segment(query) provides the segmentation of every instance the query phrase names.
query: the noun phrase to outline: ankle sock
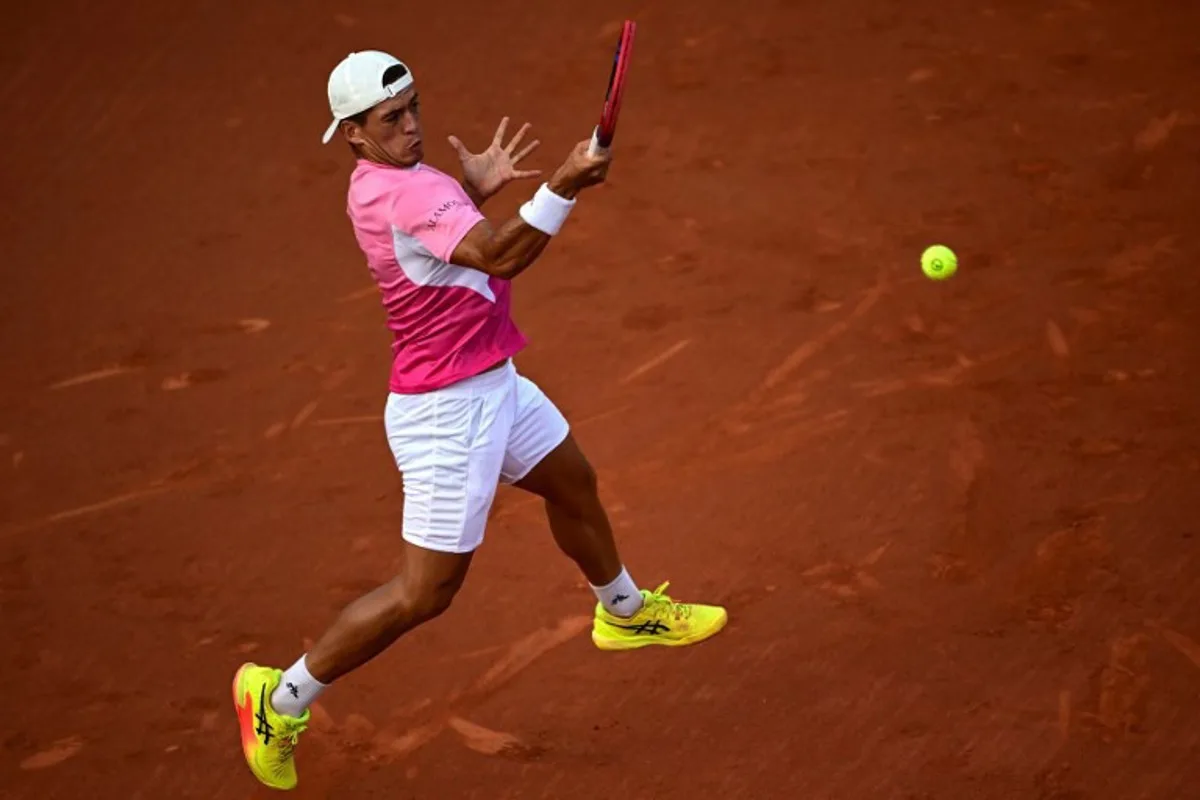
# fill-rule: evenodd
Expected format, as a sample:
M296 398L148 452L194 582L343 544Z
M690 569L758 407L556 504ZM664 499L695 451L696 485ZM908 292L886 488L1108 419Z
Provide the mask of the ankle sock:
M300 717L308 707L327 687L312 676L306 665L304 655L297 662L284 672L279 685L271 696L271 706L277 713L294 718Z
M643 598L638 587L632 580L626 569L622 567L621 571L615 579L604 587L591 586L597 598L606 611L615 616L626 618L632 617L640 610L643 604Z

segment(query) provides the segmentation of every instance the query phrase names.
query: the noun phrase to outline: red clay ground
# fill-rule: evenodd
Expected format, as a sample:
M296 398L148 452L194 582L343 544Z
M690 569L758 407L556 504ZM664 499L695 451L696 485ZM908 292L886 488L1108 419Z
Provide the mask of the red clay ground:
M1200 585L1196 549L1198 303L1196 212L1200 205L1200 5L1180 3L915 1L616 3L603 8L557 2L422 4L367 2L335 8L314 3L42 3L9 12L0 94L4 104L0 424L0 602L3 624L0 796L13 799L264 798L241 762L227 685L244 657L284 664L349 600L395 567L402 497L380 427L388 352L381 312L343 215L347 152L321 146L326 71L350 48L394 49L415 67L425 95L431 162L454 168L446 133L482 144L502 114L535 123L547 169L591 129L615 26L628 13L642 25L611 186L588 196L548 257L517 283L518 319L535 342L519 362L565 408L597 464L635 576L647 585L669 577L678 595L727 602L732 626L718 639L690 651L599 654L582 631L592 598L552 545L535 503L506 490L473 575L455 609L328 694L302 752L301 798L688 798L1183 800L1200 782ZM921 248L938 240L958 248L963 267L949 284L927 282L915 266ZM493 216L510 214L532 185L496 200Z

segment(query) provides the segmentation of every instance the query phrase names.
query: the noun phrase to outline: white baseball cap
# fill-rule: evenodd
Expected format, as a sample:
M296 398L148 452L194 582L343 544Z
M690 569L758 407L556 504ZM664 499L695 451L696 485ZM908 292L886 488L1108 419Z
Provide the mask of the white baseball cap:
M380 51L369 50L349 53L331 72L328 83L328 94L333 120L323 136L322 143L328 143L334 135L341 121L367 110L381 102L400 93L413 84L414 78L407 65L390 55ZM402 74L392 82L385 85L383 79L385 72L396 65L403 68Z

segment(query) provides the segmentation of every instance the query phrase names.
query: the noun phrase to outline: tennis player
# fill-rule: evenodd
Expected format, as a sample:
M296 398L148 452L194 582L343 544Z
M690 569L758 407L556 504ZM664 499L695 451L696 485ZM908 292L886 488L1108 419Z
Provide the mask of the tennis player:
M352 52L332 70L327 86L333 121L323 137L326 144L340 131L357 158L349 184L347 210L358 243L381 293L395 352L383 425L403 483L403 563L398 576L347 606L311 650L285 670L248 663L238 669L232 686L245 757L255 776L269 787L288 790L298 783L293 751L310 718L309 705L332 683L376 656L407 632L445 612L463 582L478 547L498 483L509 483L543 498L551 531L560 549L576 563L596 594L592 639L601 650L628 650L650 645L682 646L702 641L724 628L727 617L723 607L679 603L664 593L665 583L653 592L640 589L624 566L598 493L595 473L574 439L562 414L534 383L519 374L511 360L527 343L510 315L510 281L530 266L564 225L582 190L605 181L610 155L589 155L588 141L581 142L513 218L493 226L477 208L511 181L536 177L541 173L516 167L538 144L537 140L516 151L529 126L523 126L505 146L506 118L486 151L472 155L456 137L449 137L462 162L462 184L425 163L419 97L408 66L381 51Z

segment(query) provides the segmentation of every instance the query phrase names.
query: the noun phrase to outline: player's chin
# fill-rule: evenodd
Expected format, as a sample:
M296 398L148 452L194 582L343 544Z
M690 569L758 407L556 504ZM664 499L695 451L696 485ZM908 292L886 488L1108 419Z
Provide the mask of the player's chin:
M413 165L424 159L424 149L422 140L418 140L409 144L403 148L402 152L398 154L399 160L407 165Z

